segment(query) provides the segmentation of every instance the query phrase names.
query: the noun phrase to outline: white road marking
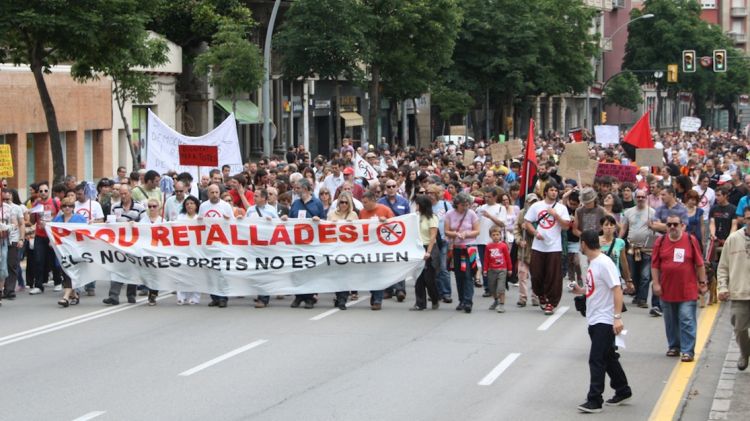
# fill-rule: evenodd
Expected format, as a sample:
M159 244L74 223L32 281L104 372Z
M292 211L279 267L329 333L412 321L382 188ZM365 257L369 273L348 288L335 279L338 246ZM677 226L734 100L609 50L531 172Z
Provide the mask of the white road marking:
M73 420L74 421L87 421L93 419L106 413L106 411L93 411L91 412L86 414Z
M497 378L522 354L518 353L511 353L504 359L488 374L481 380L479 381L478 385L483 386L487 386L492 385Z
M337 312L341 311L340 309L336 308L329 310L313 317L308 320L314 321L317 321L322 319ZM364 296L355 301L350 301L346 303L346 307L350 307L359 303L369 298L369 294L368 296Z
M189 376L212 366L232 357L268 342L268 340L264 339L260 339L242 347L236 349L204 363L183 372L178 375L180 376Z
M117 306L95 311L46 325L0 338L0 347L48 333L74 326L86 322L141 306L147 304L147 298L139 299L136 304ZM168 298L174 293L170 292L159 296L156 300L159 301Z
M545 331L549 329L559 318L569 310L569 306L564 306L558 308L553 315L548 317L546 321L540 325L537 329L539 331Z

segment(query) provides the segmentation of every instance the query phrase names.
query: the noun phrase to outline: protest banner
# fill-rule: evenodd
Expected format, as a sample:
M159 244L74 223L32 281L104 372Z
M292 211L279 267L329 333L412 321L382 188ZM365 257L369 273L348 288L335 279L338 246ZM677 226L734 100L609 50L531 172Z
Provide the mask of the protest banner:
M195 180L199 180L200 176L197 172L196 166L180 165L178 146L182 144L208 146L216 146L218 150L218 166L230 165L232 175L243 171L243 165L238 140L235 120L233 113L213 130L205 135L198 137L193 137L182 135L168 126L149 110L148 115L147 152L147 168L163 174L171 170L179 172L188 172L192 174ZM215 167L200 167L201 175L206 175Z
M374 167L371 165L356 152L354 153L355 163L355 177L362 177L369 181L373 180L377 178L378 174Z
M635 182L638 168L633 166L607 163L598 163L596 174L596 177L611 176L622 182Z
M282 221L247 220L227 221L216 219L149 224L108 223L102 224L48 223L46 229L51 244L63 270L71 277L74 288L81 287L93 279L145 284L149 288L161 290L194 291L219 295L232 296L320 293L347 290L381 290L401 280L416 278L424 266L424 249L419 238L419 223L417 214L408 214L382 223L376 220L367 220L330 222L305 219Z
M180 144L182 145L178 145L179 159L180 166L181 165L218 167L218 147L214 146L190 145Z
M637 165L641 166L652 167L660 167L664 165L663 156L663 150L654 148L653 149L645 148L637 148L636 151L636 161Z
M613 144L619 144L620 140L619 137L619 130L618 126L612 125L596 125L594 128L595 135L595 139L597 144L602 144L606 145Z
M8 144L2 144L0 147L0 177L7 178L14 177L13 158L12 157L11 146Z
M696 117L682 117L680 124L680 130L684 132L698 132L701 126L701 119Z

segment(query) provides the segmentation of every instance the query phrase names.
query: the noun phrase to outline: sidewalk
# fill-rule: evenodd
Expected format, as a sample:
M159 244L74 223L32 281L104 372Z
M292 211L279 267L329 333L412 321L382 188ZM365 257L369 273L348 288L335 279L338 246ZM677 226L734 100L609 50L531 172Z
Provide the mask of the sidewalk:
M736 420L747 419L750 412L750 369L743 371L737 370L737 361L739 357L739 349L735 340L734 335L732 335L717 387L709 416L709 420Z

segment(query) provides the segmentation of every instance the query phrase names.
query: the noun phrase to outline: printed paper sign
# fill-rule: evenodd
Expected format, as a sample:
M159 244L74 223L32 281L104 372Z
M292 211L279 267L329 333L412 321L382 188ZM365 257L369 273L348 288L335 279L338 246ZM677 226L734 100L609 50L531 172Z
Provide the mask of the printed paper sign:
M0 177L6 178L10 178L14 177L13 159L12 157L11 146L7 144L2 144L0 147Z
M620 141L619 136L619 130L618 126L612 125L597 125L594 127L595 137L596 143L601 144L619 144Z
M108 280L130 283L139 282L153 289L200 292L228 296L322 293L346 290L381 290L401 280L417 278L424 265L424 250L419 237L419 220L415 213L380 222L376 220L341 221L337 222L291 219L287 221L241 220L232 222L220 220L181 221L158 224L101 224L49 223L46 227L50 242L64 271L71 277L74 288L81 287L93 279Z
M701 122L700 118L694 117L683 117L680 122L680 130L684 132L698 132L701 126Z

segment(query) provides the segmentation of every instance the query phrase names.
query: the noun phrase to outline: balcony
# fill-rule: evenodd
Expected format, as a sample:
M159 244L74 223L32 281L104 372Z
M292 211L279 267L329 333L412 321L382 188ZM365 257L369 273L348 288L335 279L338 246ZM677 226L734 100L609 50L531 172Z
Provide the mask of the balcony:
M736 17L738 18L742 17L746 17L748 13L746 8L744 7L732 7L730 12L732 17Z
M747 41L747 35L744 33L739 33L731 32L727 34L731 37L735 44L745 44Z

